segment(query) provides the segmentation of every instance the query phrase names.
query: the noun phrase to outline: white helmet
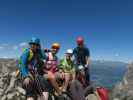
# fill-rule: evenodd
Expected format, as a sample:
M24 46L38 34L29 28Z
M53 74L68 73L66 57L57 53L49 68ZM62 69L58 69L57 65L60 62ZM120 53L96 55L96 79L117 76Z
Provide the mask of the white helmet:
M73 50L71 49L69 49L65 52L68 54L72 54L73 52Z

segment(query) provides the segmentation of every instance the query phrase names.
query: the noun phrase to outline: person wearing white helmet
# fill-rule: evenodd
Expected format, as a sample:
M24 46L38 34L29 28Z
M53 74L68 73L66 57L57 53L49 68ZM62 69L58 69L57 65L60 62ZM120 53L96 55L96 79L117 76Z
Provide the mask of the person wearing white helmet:
M63 89L63 91L66 91L67 88L70 80L73 80L75 77L75 69L74 64L72 60L72 56L73 50L72 49L68 49L65 54L65 56L62 60L61 58L59 66L60 72L61 72L65 79L65 83Z
M66 53L68 54L72 54L73 52L73 50L72 49L68 49Z

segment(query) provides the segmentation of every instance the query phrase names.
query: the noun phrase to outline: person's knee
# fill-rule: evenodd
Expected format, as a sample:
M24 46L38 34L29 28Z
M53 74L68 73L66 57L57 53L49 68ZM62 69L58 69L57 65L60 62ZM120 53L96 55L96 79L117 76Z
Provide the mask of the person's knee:
M71 76L70 74L65 74L65 78L66 80L70 80Z
M53 80L55 80L55 75L53 73L49 73L48 75L48 79Z
M26 92L26 96L28 99L26 100L32 100L33 93L32 95L33 89L33 81L28 77L26 77L23 81L22 86L25 90Z
M23 87L27 87L27 86L31 85L32 81L29 77L26 77L23 81Z
M45 100L48 100L49 94L48 92L43 92L43 97L44 95Z
M69 75L65 75L65 79L70 79L70 76Z
M67 77L70 77L72 75L69 73L65 73L66 78Z
M28 97L27 100L34 100L33 97Z
M23 82L26 83L28 83L32 80L28 77L26 77Z

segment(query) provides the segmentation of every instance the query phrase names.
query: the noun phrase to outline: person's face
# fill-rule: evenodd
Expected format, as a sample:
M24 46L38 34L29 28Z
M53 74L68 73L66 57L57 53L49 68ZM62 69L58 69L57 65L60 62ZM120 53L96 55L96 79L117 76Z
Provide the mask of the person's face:
M84 44L78 44L77 43L78 47L82 48Z
M71 60L72 54L68 54L67 52L66 57L66 59L69 60Z
M37 45L37 48L38 50L42 48L41 47L40 45Z
M39 48L41 47L36 44L30 44L30 48L34 51L32 52L36 52L38 49Z
M60 49L52 48L52 52L53 54L57 54L59 50Z

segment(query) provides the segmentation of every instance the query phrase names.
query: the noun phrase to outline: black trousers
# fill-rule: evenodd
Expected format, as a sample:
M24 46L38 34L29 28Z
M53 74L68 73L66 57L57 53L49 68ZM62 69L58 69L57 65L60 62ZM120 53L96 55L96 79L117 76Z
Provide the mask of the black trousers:
M85 68L86 81L86 84L89 85L90 85L90 71L88 66L87 68Z
M86 83L88 85L90 85L90 73L89 66L88 66L86 67L85 67L84 71L85 71ZM77 64L76 67L76 72L77 74L79 70L78 69L79 64ZM84 65L83 64L83 66L84 66Z

